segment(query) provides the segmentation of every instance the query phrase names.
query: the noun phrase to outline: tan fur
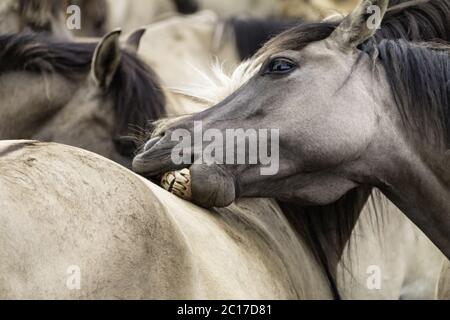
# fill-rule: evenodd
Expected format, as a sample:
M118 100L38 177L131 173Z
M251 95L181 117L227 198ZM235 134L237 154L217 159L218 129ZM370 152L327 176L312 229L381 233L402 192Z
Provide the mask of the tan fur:
M55 144L10 141L0 143L0 222L0 298L9 299L209 299L329 299L331 295L324 275L302 241L293 232L275 204L269 200L256 202L244 201L227 209L211 212L201 209L179 199L112 162L86 151ZM81 267L81 290L69 290L66 284L69 277L68 268L73 265Z

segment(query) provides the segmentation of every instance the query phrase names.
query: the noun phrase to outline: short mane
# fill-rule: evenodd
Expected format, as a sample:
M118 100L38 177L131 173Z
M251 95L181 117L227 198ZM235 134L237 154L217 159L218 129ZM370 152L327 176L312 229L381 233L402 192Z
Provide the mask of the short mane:
M96 43L80 43L57 40L37 34L29 33L24 34L0 35L0 72L17 71L22 71L42 73L58 73L70 79L75 79L86 76L90 70ZM148 66L133 53L123 49L121 58L121 62L110 86L105 94L113 99L115 115L115 132L117 137L130 134L130 128L145 128L149 122L160 119L165 114L165 97L156 75Z

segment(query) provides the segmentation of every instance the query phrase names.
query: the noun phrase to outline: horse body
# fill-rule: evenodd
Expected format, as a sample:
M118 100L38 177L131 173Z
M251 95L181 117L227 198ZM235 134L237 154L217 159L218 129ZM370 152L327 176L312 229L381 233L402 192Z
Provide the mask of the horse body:
M255 206L246 202L217 212L202 210L177 198L112 162L94 154L67 146L29 141L0 142L1 190L1 236L0 294L1 298L76 299L112 298L133 299L165 298L206 299L292 299L296 298L319 299L331 298L329 285L320 268L273 203L267 201ZM80 267L81 290L70 290L68 269L74 266Z

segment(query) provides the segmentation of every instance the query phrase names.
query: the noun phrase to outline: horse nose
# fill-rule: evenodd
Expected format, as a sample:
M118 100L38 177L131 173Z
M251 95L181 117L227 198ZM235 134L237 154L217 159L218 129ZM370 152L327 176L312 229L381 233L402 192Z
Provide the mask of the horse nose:
M146 143L144 147L144 152L146 152L152 149L152 147L153 147L163 138L159 137L155 137L146 142Z

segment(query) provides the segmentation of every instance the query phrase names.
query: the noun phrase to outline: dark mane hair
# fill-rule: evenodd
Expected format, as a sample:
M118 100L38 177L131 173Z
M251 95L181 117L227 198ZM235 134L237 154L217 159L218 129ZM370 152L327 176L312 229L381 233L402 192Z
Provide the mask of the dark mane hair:
M44 73L58 73L69 79L74 80L86 76L90 70L96 43L79 43L62 41L42 36L38 34L26 33L10 35L0 35L0 72L15 71L22 71ZM121 62L110 86L104 94L113 99L115 116L115 131L116 137L130 134L130 128L144 128L151 121L157 120L164 115L165 105L165 97L159 84L156 74L142 61L133 53L123 49L121 53Z
M438 0L425 1L391 1L391 11L387 13L380 29L373 38L360 46L363 54L369 54L378 59L384 67L392 92L404 121L412 131L417 130L419 135L425 132L429 138L442 136L445 147L449 148L450 106L450 64L448 46L432 44L432 41L450 41L450 25L447 20L450 15L450 2ZM336 267L363 207L371 193L371 189L361 187L351 191L337 202L323 207L301 207L292 203L279 203L283 211L299 233L307 239L313 252L324 268L336 297L340 298L336 283ZM271 40L256 54L256 58L263 58L272 53L288 50L301 50L310 43L328 38L338 25L338 22L301 24L284 32ZM427 44L419 45L409 41L430 42Z
M251 58L268 40L280 33L295 26L300 23L300 21L290 20L270 19L252 18L234 17L228 19L225 23L225 28L232 28L234 39L240 59L243 60Z
M397 40L383 40L374 47L367 46L368 54L377 54L384 68L398 109L400 113L403 124L413 136L418 138L422 142L434 147L438 150L445 150L450 149L450 46L427 43L413 43L401 39Z

